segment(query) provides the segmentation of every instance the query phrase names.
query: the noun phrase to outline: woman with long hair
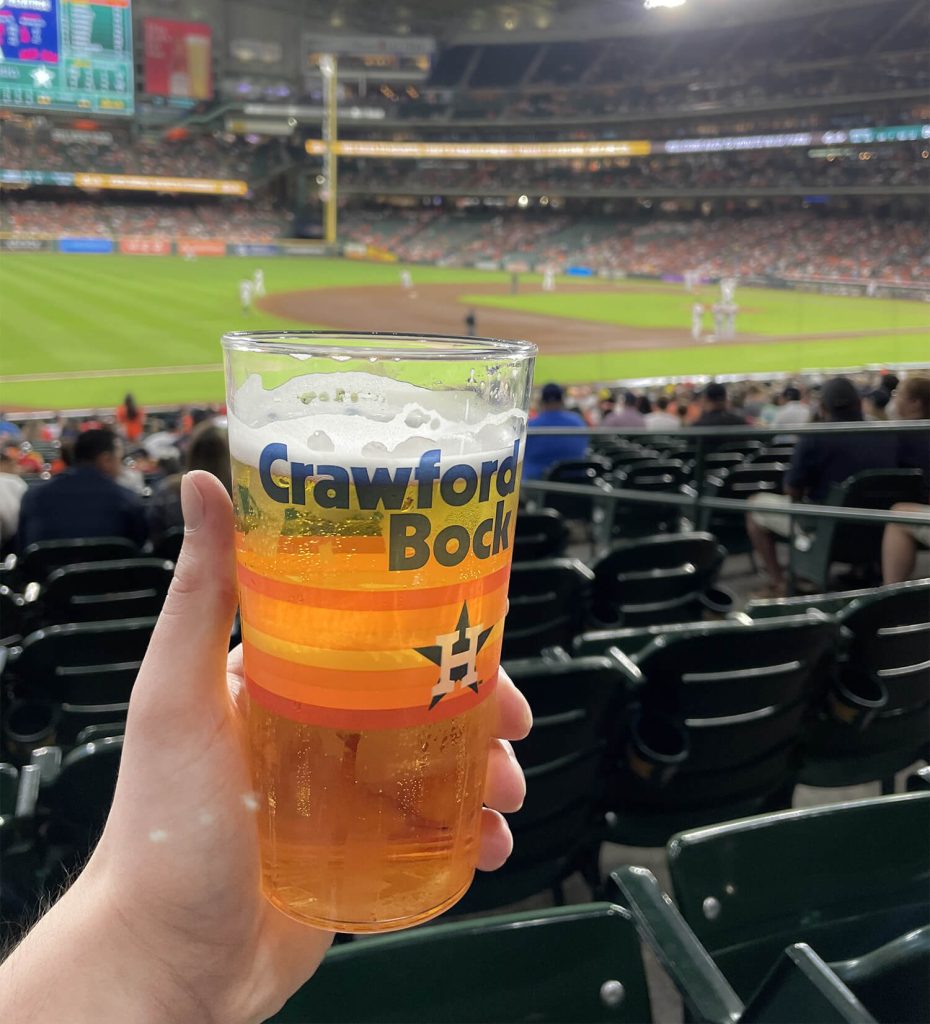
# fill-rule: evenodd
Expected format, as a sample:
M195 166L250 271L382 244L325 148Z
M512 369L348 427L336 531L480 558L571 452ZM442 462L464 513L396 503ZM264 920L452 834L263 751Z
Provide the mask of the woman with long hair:
M122 405L116 411L117 420L127 441L132 442L137 442L143 434L145 418L144 412L137 404L132 394L127 392Z

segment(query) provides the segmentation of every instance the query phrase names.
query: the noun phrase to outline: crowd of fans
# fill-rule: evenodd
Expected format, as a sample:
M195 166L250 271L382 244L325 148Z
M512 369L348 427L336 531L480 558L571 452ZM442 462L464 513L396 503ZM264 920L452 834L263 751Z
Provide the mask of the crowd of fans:
M0 137L0 164L4 169L67 172L107 173L250 180L257 173L268 167L279 154L278 143L271 141L256 146L236 136L221 134L186 134L176 138L157 136L134 137L126 133L106 132L85 133L24 126L6 122Z
M495 194L503 190L512 193L586 195L633 190L648 194L650 190L738 189L800 187L814 193L836 187L861 186L899 187L930 184L930 150L922 143L904 143L863 150L858 147L826 151L831 155L812 158L805 149L762 150L733 153L672 154L641 158L558 161L401 161L372 160L345 161L340 171L342 187L372 193L409 190L415 194L428 190L438 192L448 188Z
M15 199L4 203L0 210L0 229L11 232L14 236L31 235L98 237L108 238L121 236L218 238L241 242L269 242L287 235L290 229L288 216L277 211L267 202L248 202L221 200L184 204L110 203L90 200L76 201L26 200Z
M637 226L631 221L576 216L550 211L533 216L516 211L501 212L369 211L350 211L341 219L344 236L354 242L386 248L406 260L428 260L442 263L523 260L539 265L584 266L607 272L664 276L681 274L686 268L696 268L705 278L724 275L871 280L885 284L920 284L930 281L930 239L925 222L852 216L820 216L808 211L740 217L724 216L694 219L656 219Z

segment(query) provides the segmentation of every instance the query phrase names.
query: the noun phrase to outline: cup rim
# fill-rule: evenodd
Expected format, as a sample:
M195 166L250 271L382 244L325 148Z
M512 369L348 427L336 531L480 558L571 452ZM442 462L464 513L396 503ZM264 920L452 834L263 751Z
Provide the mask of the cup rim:
M529 360L537 354L537 345L524 340L507 340L450 335L395 332L339 331L315 330L269 331L239 331L223 333L221 344L225 351L277 352L324 357L359 358L408 361L432 360L446 358L488 360ZM345 345L348 339L360 340L362 344ZM410 342L422 342L423 346L413 346Z

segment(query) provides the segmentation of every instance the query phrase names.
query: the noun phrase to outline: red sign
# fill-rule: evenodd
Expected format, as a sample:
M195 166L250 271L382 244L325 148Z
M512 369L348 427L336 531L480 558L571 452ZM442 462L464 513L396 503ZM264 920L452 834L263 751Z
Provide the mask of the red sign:
M137 255L170 255L172 249L170 240L164 238L150 237L124 237L119 240L119 252L124 254Z
M199 100L210 99L213 93L212 72L212 43L210 26L202 23L185 22L155 18L146 18L143 25L144 47L144 89L147 94Z
M181 238L177 240L177 254L190 257L205 256L226 256L226 242L221 239L211 239Z

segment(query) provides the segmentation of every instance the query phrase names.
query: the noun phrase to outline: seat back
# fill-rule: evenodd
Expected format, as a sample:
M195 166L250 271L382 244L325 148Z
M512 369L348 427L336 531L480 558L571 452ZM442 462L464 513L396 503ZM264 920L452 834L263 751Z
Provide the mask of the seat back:
M573 647L573 653L576 658L605 655L615 648L629 657L635 657L654 640L663 636L668 637L702 628L712 631L723 628L730 629L735 625L749 625L748 621L741 618L728 621L725 625L697 620L689 622L663 624L648 626L638 626L606 630L588 631L576 637Z
M579 560L561 558L513 564L509 587L510 607L505 625L502 654L505 660L538 656L545 647L557 645L569 648L574 637L581 629L588 613L593 575Z
M736 991L745 999L753 993L782 950L790 943L806 941L827 961L855 958L930 921L927 893L930 882L930 793L915 793L759 816L677 835L668 844L667 853L675 897L682 914Z
M724 622L700 624L658 637L633 658L644 679L638 693L644 723L672 723L681 732L687 757L667 786L657 788L628 769L622 782L621 801L658 809L707 809L711 821L714 806L773 793L790 782L799 731L825 663L832 655L836 634L835 620L814 615L752 624Z
M832 487L825 504L841 507L886 510L899 502L919 502L923 499L925 487L922 471L915 469L898 469L894 470L872 470L859 473ZM829 545L830 561L862 565L878 563L884 524L851 523L834 520L819 520L814 532L812 547L823 544Z
M156 622L154 617L98 623L72 624L51 627L31 633L24 639L20 653L9 665L9 670L30 696L75 704L105 704L128 701L130 691Z
M657 458L636 463L625 467L607 479L612 487L658 493L677 493L687 479L687 468L685 463L678 459L661 459ZM613 502L612 534L617 537L634 536L672 530L677 522L679 511L676 506L655 503L620 501Z
M511 677L530 703L534 722L530 735L518 743L518 754L522 767L529 769L605 742L613 749L622 724L626 698L625 679L615 660L605 657L590 657L557 662L540 659L528 659L509 662L506 667Z
M857 598L870 596L879 592L882 588L869 587L855 590L780 598L750 600L745 607L745 613L753 619L759 619L790 615L804 614L809 610L817 610L827 614L837 614Z
M746 500L754 495L781 493L787 465L779 463L748 463L744 462L724 472L708 477L705 493L706 497ZM700 528L713 533L721 538L730 552L750 550L745 524L745 514L741 512L726 512L709 509L701 509L698 520Z
M652 1019L637 933L628 912L606 903L534 911L433 926L333 947L314 976L268 1023L275 1024L312 1024L318 1022L354 1024L429 1021L468 1024L515 1022L604 1022L642 1024Z
M65 565L132 558L139 555L138 547L127 539L118 537L40 541L29 545L17 562L17 575L22 583L35 582L44 582L53 571Z
M80 622L98 622L119 619L157 616L164 602L173 575L174 563L152 558L135 558L67 565L50 573L42 592L42 619L46 625Z
M656 535L618 544L594 566L594 614L601 622L634 625L679 621L687 616L687 610L696 597L713 581L726 553L713 536L706 533Z
M556 509L544 508L531 512L521 509L516 520L512 549L514 561L532 561L562 556L568 539L568 528L562 515Z
M176 563L179 556L184 536L184 526L170 527L153 545L152 555L156 558Z
M53 826L65 834L78 846L91 844L102 830L113 799L123 744L123 736L105 738L76 747L63 758L60 772L45 797L51 813Z
M589 521L593 512L593 499L598 480L604 477L611 469L611 461L596 455L588 459L560 461L551 466L545 474L545 479L552 482L588 486L592 488L592 495L561 494L553 492L544 492L541 499L547 507L554 509L560 513L567 519Z

